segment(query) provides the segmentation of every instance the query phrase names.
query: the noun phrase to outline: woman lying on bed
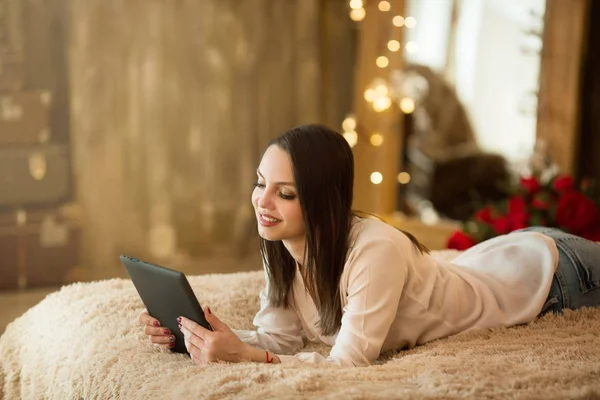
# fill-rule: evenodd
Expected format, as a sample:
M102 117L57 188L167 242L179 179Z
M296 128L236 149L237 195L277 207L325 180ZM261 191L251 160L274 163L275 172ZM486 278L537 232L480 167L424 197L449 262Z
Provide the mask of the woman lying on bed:
M201 364L214 361L283 363L296 362L331 363L348 366L368 366L386 351L411 347L469 330L511 326L529 322L542 313L600 304L600 245L552 228L529 228L491 239L469 249L450 262L434 258L414 237L378 220L361 218L352 212L354 169L352 150L341 135L323 126L307 125L292 129L273 140L262 157L252 198L258 224L267 287L260 293L261 307L254 320L257 331L234 331L222 322L206 306L205 315L215 331L209 331L182 316L179 324L193 361ZM147 313L139 316L152 342L168 348L175 337ZM302 332L311 340L320 340L333 347L328 358L316 353L298 352L303 346Z

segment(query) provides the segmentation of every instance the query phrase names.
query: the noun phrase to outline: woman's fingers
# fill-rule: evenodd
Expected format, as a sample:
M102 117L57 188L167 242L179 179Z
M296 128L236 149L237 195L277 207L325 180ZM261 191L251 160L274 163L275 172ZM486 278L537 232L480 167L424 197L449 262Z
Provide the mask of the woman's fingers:
M151 316L146 312L142 312L139 317L139 322L145 325L149 326L160 327L160 322L155 318Z
M155 327L146 325L144 328L144 332L146 335L161 336L165 336L172 335L172 333L169 328L161 327Z
M149 339L151 343L158 344L166 344L175 343L176 339L174 335L149 335Z
M169 328L163 327L160 326L160 322L155 318L151 317L147 312L142 312L139 317L139 322L145 325L144 329L144 333L148 336L151 343L158 345L166 349L169 349L175 346L175 342L176 338L172 333Z
M185 338L186 342L188 342L192 345L198 348L203 348L204 346L204 338L198 335L196 331L193 331L183 326L182 325L180 329Z
M193 362L197 364L205 364L207 363L206 356L203 352L201 347L199 347L193 344L190 342L186 336L185 343L185 345L188 352Z

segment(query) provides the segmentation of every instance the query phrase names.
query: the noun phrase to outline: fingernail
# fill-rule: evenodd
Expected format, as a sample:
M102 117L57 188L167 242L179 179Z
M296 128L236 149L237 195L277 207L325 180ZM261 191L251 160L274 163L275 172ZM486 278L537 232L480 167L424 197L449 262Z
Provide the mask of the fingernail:
M181 331L182 326L180 323L178 326L178 327Z
M210 307L207 307L208 314L212 314L212 313L210 309Z
M169 346L171 348L175 347L177 345L174 343L170 343Z
M160 322L155 320L153 323L153 324L155 327L159 327L160 326Z
M174 343L176 339L175 336L171 336L170 338L170 342L173 343Z
M180 324L182 319L181 317L178 317L177 320Z
M165 335L169 335L171 333L169 329L164 329L164 333Z

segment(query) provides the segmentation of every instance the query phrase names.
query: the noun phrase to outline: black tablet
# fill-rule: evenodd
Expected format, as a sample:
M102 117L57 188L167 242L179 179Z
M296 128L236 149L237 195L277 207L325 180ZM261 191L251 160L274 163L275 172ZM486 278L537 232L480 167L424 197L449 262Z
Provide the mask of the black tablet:
M207 329L212 330L212 326L205 320L204 313L185 275L181 272L123 255L121 255L120 260L130 275L131 279L150 315L159 320L162 326L169 328L176 338L176 344L172 351L183 353L187 353L183 335L179 329L177 318L183 316L196 322Z

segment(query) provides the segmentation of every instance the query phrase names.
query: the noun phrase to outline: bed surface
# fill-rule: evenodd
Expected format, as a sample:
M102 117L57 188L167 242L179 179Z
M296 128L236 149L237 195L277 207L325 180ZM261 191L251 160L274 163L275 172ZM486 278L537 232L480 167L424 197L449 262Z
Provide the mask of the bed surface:
M137 320L143 306L131 282L122 278L97 282L73 284L51 294L9 325L0 339L0 399L34 398L65 399L121 398L125 399L180 398L317 398L321 399L362 398L445 399L462 398L583 399L600 398L600 309L567 310L563 316L547 315L527 325L505 329L471 332L436 341L414 349L385 355L373 366L365 368L307 365L228 364L194 365L187 356L167 352L150 345ZM188 278L199 300L234 329L252 329L252 319L259 306L258 294L264 283L262 271L234 274L193 276ZM304 351L317 351L327 354L330 348L321 344L309 344ZM450 258L452 253L439 254Z

